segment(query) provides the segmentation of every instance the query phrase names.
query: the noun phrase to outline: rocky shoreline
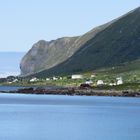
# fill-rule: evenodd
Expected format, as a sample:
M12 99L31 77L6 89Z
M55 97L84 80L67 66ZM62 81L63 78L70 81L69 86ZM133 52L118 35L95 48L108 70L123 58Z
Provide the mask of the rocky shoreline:
M140 97L140 90L139 92L133 91L128 90L124 91L106 90L97 90L90 88L80 89L82 88L68 88L48 89L38 88L34 88L30 87L32 88L21 88L17 90L11 91L0 91L0 93L12 93L29 94L38 94L42 95L40 94L51 95L67 95L72 96L76 95L83 96L106 96L123 97Z

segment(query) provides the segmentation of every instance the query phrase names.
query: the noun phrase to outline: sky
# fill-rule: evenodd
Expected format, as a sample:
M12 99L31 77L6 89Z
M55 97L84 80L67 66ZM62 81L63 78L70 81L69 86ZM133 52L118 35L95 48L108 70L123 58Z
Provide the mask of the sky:
M61 37L68 36L74 36L81 35L85 33L95 27L99 25L103 24L124 14L140 6L140 0L0 0L0 52L14 51L19 52L27 52L31 48L33 44L42 39L47 41L56 39Z

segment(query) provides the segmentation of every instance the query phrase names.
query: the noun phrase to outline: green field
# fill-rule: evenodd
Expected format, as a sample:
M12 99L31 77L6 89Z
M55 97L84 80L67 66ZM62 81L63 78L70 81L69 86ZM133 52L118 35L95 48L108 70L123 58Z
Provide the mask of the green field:
M47 81L46 82L46 78L42 78L35 82L30 82L30 79L24 79L17 81L19 82L9 84L7 83L0 83L3 85L13 85L32 86L44 86L51 85L55 86L72 87L77 87L81 85L79 84L85 83L85 81L90 79L91 81L92 79L93 83L91 86L96 89L107 89L112 90L110 89L119 90L139 90L140 88L140 61L138 60L139 61L134 61L130 63L126 63L120 66L108 68L100 69L101 70L92 71L88 72L80 73L79 74L83 75L83 79L75 80L71 79L71 75L65 75L61 77L62 78L61 80L58 76L58 80L53 80L52 77L47 77L51 79ZM123 84L121 85L113 86L109 86L110 83L115 83L117 77L122 77L123 81ZM97 86L97 81L99 80L103 80L106 85L101 86ZM93 79L92 77L91 79L91 75L94 75Z

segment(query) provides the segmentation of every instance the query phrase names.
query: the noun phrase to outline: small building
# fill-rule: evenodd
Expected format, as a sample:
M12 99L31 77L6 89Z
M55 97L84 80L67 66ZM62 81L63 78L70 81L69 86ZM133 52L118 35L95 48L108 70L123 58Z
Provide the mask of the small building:
M31 79L30 78L30 82L35 82L39 80L35 77Z
M98 80L97 82L97 86L100 85L104 85L104 84L103 80Z
M58 78L54 76L52 79L55 81L59 79Z
M79 74L75 75L73 75L72 74L71 79L83 79L83 75L77 75Z
M93 84L93 81L92 80L88 80L84 83L86 84L90 84L89 85Z
M122 85L123 83L122 77L118 77L117 79L116 77L117 83L117 85Z
M49 81L50 79L51 78L46 78L46 81Z

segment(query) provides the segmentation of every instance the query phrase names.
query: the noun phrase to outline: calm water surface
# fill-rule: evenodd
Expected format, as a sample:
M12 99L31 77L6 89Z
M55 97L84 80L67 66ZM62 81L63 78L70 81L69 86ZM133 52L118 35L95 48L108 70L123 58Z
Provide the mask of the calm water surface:
M26 53L27 52L0 52L0 77L7 77L9 75L18 75L20 73L20 69L19 64L22 58Z
M0 140L140 140L140 98L130 98L108 97L101 97L69 96L31 95L5 94L0 94Z

